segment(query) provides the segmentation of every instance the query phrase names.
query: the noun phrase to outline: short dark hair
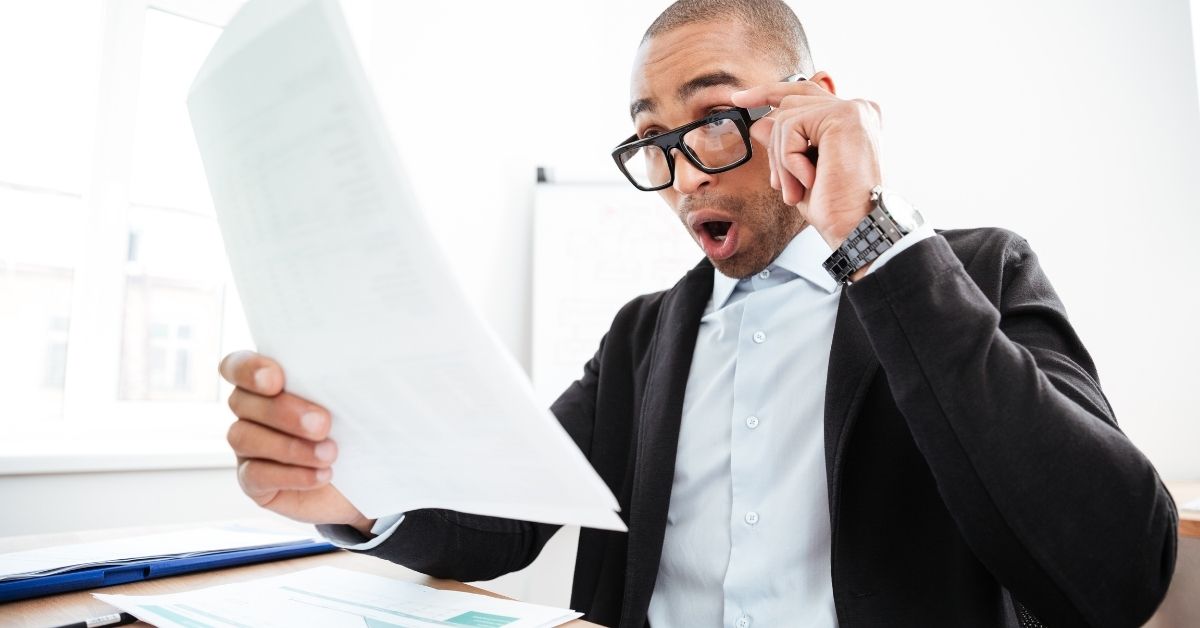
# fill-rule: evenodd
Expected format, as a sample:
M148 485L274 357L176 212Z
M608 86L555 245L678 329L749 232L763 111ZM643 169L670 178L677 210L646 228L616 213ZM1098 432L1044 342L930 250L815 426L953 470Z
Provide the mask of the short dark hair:
M648 28L642 40L642 44L654 37L688 24L733 19L746 27L750 45L760 52L773 57L780 66L781 73L788 75L799 72L811 77L815 71L807 39L802 25L790 7L782 0L678 0L665 9Z

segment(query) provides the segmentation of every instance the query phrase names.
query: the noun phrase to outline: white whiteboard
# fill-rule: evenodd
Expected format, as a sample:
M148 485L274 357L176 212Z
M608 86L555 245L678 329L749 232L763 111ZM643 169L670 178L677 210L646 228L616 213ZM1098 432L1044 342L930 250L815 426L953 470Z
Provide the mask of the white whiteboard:
M669 206L655 193L640 192L623 182L591 184L538 184L535 191L533 227L532 343L531 366L533 383L539 399L549 406L572 382L581 376L584 365L595 353L619 308L638 295L670 288L704 256Z

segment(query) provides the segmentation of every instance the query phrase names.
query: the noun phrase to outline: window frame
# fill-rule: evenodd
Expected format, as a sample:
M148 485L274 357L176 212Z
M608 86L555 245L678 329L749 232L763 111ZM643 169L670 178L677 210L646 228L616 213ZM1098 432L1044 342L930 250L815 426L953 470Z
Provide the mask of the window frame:
M217 399L210 402L152 401L120 401L119 392L131 202L127 187L132 171L136 115L146 10L151 9L223 29L246 0L91 0L102 4L98 86L92 138L82 197L86 235L74 271L61 419L54 421L17 423L0 441L0 476L49 473L68 473L232 467L236 462L224 436L233 418L225 402L234 387L218 379ZM231 276L226 270L219 354L255 347L252 338L244 322L241 302ZM340 0L361 60L370 72L370 44L373 25L371 0Z
M119 400L130 201L127 184L131 175L139 82L146 12L151 9L222 28L240 7L244 0L104 0L100 26L99 75L91 139L82 199L86 237L74 267L61 417L51 421L18 421L0 442L0 475L151 469L203 468L233 466L234 458L223 438L231 417L224 400L233 388L221 380L214 401L193 402ZM241 319L241 307L231 278L226 274L226 295L221 306L220 354L253 345L243 325L227 324Z

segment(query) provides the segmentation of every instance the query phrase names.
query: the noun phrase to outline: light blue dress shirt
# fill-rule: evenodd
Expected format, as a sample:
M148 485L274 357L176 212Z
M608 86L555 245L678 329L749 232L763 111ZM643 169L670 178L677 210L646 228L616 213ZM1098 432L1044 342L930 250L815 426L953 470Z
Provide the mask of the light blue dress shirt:
M804 228L765 270L747 279L731 279L714 270L714 289L701 321L686 391L666 533L648 618L655 628L678 626L793 626L836 627L830 564L830 531L823 443L824 400L830 348L842 289L821 266L832 251L813 228ZM358 544L331 537L335 544L355 550L371 549L388 538L403 521L403 514L380 518L372 530L376 537ZM919 240L935 235L928 224L903 238L874 262L868 274Z
M831 344L842 289L821 266L832 251L813 228L804 228L765 270L747 279L732 279L714 271L714 291L701 320L687 385L663 550L648 614L654 628L677 626L783 626L836 627L830 560L830 530L823 437L824 402ZM903 238L872 265L870 272L933 231L924 227Z

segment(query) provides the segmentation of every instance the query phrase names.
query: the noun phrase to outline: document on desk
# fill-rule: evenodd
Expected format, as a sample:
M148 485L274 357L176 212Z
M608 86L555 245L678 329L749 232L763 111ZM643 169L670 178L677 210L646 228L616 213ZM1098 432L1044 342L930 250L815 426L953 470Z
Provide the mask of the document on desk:
M430 507L528 520L624 531L617 501L558 422L537 402L528 378L466 299L418 207L335 0L251 0L228 25L192 84L188 105L232 271L257 349L284 366L287 390L329 408L339 453L332 481L366 516L375 517ZM436 102L414 96L411 123L438 123ZM469 151L460 163L446 165L464 171L464 188L469 188Z
M573 611L462 592L439 590L421 585L334 567L319 567L284 575L246 582L222 585L183 593L147 596L92 594L97 598L160 628L219 628L245 626L261 628L289 628L297 626L320 626L324 628L387 628L433 626L532 628L556 626L582 616Z

